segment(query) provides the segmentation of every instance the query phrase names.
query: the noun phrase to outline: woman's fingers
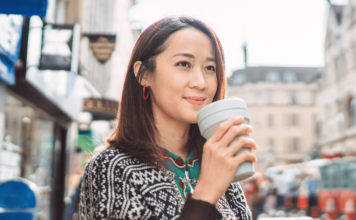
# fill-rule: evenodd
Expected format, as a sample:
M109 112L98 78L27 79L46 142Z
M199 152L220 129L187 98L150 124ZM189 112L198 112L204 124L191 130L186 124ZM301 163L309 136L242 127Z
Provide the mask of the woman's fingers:
M234 125L230 127L230 128L220 140L220 142L219 140L220 146L228 146L237 136L251 133L253 129L252 127L247 124L242 124L238 125Z
M243 152L237 155L233 158L232 158L234 162L234 164L236 167L236 168L240 166L243 162L249 161L253 163L257 161L257 160L256 156L252 153L248 151L243 151Z
M229 119L221 123L217 128L213 135L208 140L208 142L214 143L219 141L230 128L230 127L234 125L238 125L242 123L244 119L242 116L237 116L239 117L232 117Z
M228 147L227 151L227 155L232 156L233 156L237 153L243 148L248 148L252 150L256 150L257 148L256 144L254 140L250 138L245 136L246 137L239 137L238 140L233 143Z

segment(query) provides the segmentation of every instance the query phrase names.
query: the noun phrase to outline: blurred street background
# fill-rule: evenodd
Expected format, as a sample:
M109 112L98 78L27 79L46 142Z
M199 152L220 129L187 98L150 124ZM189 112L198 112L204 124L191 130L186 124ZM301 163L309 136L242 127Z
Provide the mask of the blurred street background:
M0 0L0 184L18 177L33 181L40 194L41 202L38 206L38 219L43 220L77 219L81 175L90 156L104 146L105 137L109 136L113 130L122 92L123 82L133 46L142 31L155 21L168 16L188 16L201 19L215 30L225 50L228 87L228 96L240 97L246 101L254 130L252 137L258 145L256 175L241 183L255 219L271 219L277 217L288 219L331 219L356 220L356 0L130 0Z

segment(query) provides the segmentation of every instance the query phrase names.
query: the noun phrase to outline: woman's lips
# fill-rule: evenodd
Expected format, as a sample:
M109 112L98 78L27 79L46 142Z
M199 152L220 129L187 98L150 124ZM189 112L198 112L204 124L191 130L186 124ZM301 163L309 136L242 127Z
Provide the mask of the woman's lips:
M193 97L184 97L185 101L186 100L190 103L194 105L202 105L204 102L205 98L203 97L195 97L191 96Z

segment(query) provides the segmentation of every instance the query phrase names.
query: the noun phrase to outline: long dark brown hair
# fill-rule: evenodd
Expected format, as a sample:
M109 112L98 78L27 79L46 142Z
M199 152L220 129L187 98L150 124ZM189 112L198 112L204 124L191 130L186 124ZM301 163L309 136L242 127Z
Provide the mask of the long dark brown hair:
M157 131L152 110L152 104L150 99L144 100L142 94L143 88L140 83L143 78L147 76L146 74L154 74L156 67L156 57L165 50L168 38L174 33L182 29L192 27L206 34L210 39L214 50L216 63L216 68L218 84L217 90L213 101L219 100L225 98L226 86L224 53L220 42L214 31L204 23L196 19L185 17L167 18L158 21L147 28L140 36L137 41L133 50L126 74L120 106L118 114L118 123L113 133L107 140L108 148L116 149L133 156L143 162L156 166L161 167L164 160L156 144L155 135ZM195 146L201 159L202 154L202 148L206 140L201 136L197 124L191 124L187 146L191 148ZM134 72L134 63L137 61L143 61L136 78ZM152 92L148 87L148 92Z

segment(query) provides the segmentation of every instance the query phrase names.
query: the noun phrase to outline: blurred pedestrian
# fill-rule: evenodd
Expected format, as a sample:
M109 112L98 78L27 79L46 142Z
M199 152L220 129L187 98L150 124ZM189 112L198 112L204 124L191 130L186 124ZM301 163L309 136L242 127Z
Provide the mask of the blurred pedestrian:
M287 195L289 188L288 183L283 175L283 171L281 170L280 170L277 175L274 176L273 180L274 186L277 192L277 209L285 209L284 205L285 201L285 196Z
M308 187L305 183L306 182L302 182L298 191L298 199L297 203L298 209L303 210L307 210L309 206L308 203L309 192Z
M271 187L268 193L268 197L267 195L265 203L264 205L264 209L263 207L265 213L269 213L272 210L276 210L277 206L277 192L275 188Z
M256 211L256 215L257 217L261 214L263 213L265 203L266 203L267 196L268 196L272 186L270 178L262 177L258 186L258 198L257 196L255 207Z
M320 181L316 178L316 174L314 173L309 173L307 177L305 178L303 182L307 187L309 192L308 201L308 215L310 215L312 209L317 207L318 205L318 193L320 185Z
M297 207L297 202L298 192L300 185L301 180L300 182L299 176L295 176L291 182L289 182L289 189L288 196L290 199L290 209L296 209Z
M78 213L80 198L80 192L82 181L82 179L81 179L76 189L74 194L71 197L70 203L66 205L63 216L63 220L77 220L78 218Z
M252 179L254 180L250 180L246 185L246 186L248 190L248 203L251 208L252 213L252 217L253 219L257 219L257 217L260 211L259 210L259 190L256 179Z
M251 220L251 213L247 205L241 186L237 183L231 183L234 175L240 164L246 161L256 162L255 156L249 150L237 155L240 148L249 147L255 151L256 145L251 138L240 137L239 141L230 144L237 136L252 133L252 127L242 124L244 117L233 117L222 123L208 141L202 137L197 124L197 115L200 109L214 101L224 99L226 87L223 52L221 44L213 30L201 21L191 18L182 17L163 19L153 24L142 33L136 43L128 67L121 100L117 127L108 140L108 148L91 159L84 172L79 213L80 220L116 219L164 219L195 220L232 219Z

